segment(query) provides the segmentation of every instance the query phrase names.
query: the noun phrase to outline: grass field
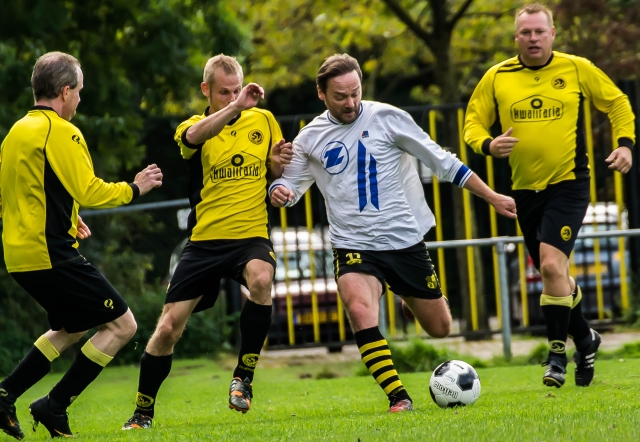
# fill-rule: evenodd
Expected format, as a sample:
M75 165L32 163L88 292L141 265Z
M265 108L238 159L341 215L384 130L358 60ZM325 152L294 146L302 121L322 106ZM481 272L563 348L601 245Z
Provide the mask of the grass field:
M337 363L330 366L312 365L261 369L255 378L253 409L245 415L228 409L227 399L230 371L209 360L177 361L157 400L156 417L153 429L124 432L119 429L133 411L138 372L135 367L107 368L70 409L70 422L78 440L95 441L255 441L270 440L409 441L413 440L462 441L640 441L640 359L597 361L597 376L590 388L578 388L573 385L573 363L569 367L567 383L560 389L545 388L540 381L544 369L539 366L489 368L478 370L482 384L482 393L476 405L465 408L441 410L433 403L428 392L428 373L403 374L401 378L414 400L415 412L388 415L386 398L371 377L357 377L352 375L359 362ZM51 374L18 401L18 415L28 440L47 440L49 435L42 426L33 434L27 407L30 401L46 393L59 378L60 374ZM341 376L333 379L314 379L319 372L331 372ZM14 440L2 434L0 440Z

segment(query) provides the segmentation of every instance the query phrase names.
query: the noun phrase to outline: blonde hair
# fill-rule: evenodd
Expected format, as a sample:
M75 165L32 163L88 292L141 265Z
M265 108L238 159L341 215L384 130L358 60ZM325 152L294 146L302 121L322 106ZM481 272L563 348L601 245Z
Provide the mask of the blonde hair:
M237 75L243 80L243 73L242 68L235 58L223 54L219 54L209 59L205 65L203 77L203 82L210 84L215 84L215 73L217 69L222 68L227 75L231 75L233 74Z
M550 27L553 27L553 14L551 10L543 4L539 3L530 3L532 4L527 4L518 9L515 15L515 25L517 29L517 21L520 16L524 14L532 15L540 12L544 13L547 17L548 21Z

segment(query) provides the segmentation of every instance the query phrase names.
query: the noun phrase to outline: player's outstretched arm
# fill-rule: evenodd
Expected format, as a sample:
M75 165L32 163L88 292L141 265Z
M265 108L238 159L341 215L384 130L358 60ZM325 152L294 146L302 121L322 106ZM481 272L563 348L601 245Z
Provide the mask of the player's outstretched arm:
M160 168L155 164L153 164L148 166L136 175L133 183L138 187L140 196L144 195L150 191L154 188L158 188L162 185L162 181L163 175Z
M272 179L280 178L286 165L290 163L293 157L292 143L286 143L284 139L281 139L272 146L269 170L269 177Z
M497 193L488 187L476 174L472 174L468 179L464 185L464 187L476 195L482 198L494 207L497 213L503 216L514 219L517 217L515 201L510 197Z
M192 126L187 130L186 137L188 142L193 145L199 145L218 135L229 121L230 121L242 111L255 107L260 99L264 97L264 89L255 83L249 83L241 91L237 99L224 108L208 116Z

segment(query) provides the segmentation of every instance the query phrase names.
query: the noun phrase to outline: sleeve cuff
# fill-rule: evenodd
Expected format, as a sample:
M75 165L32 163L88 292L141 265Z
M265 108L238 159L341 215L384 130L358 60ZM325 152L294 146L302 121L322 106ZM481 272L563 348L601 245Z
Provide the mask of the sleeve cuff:
M625 137L622 137L618 139L618 146L623 146L633 150L634 144L633 140L629 138Z
M138 198L140 195L140 190L137 184L133 183L129 183L129 185L131 188L133 193L132 200Z
M190 126L184 130L181 135L181 142L187 147L193 149L200 149L203 147L204 143L198 144L193 144L188 141L186 135L191 126Z
M472 174L473 173L466 165L462 164L458 170L452 182L455 185L462 188Z
M483 141L481 150L483 154L487 155L487 156L491 155L490 150L490 144L492 140L492 138L488 138Z

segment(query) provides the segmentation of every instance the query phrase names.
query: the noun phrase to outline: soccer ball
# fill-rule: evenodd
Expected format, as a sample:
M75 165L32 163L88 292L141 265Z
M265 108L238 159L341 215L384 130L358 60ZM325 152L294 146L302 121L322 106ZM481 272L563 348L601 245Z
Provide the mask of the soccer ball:
M452 360L440 364L434 371L430 379L429 387L431 396L433 400L439 407L443 408L469 405L475 403L479 396L481 391L480 381L476 371L472 366L465 362L458 360Z

